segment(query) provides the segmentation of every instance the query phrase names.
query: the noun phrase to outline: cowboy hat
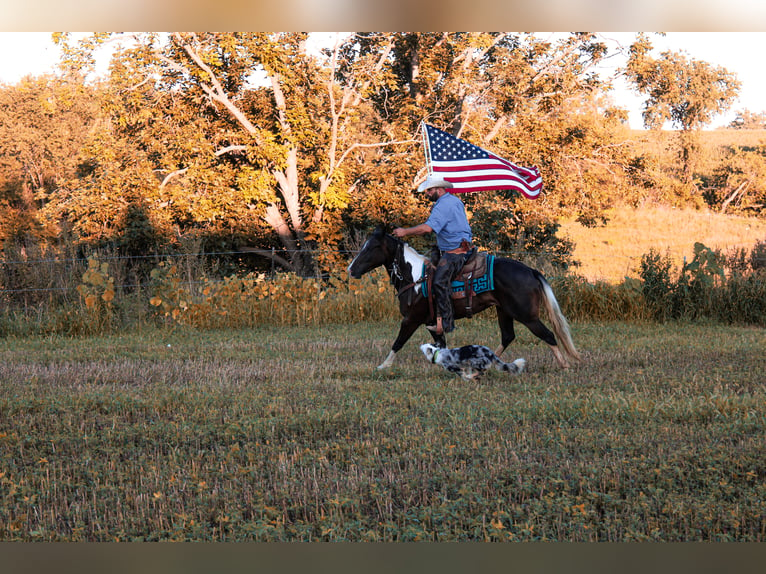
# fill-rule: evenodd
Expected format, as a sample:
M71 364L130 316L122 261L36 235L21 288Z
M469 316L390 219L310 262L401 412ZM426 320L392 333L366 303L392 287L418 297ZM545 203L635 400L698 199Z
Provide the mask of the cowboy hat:
M454 187L452 183L445 180L438 176L431 174L418 186L417 191L420 192L433 188L452 188Z

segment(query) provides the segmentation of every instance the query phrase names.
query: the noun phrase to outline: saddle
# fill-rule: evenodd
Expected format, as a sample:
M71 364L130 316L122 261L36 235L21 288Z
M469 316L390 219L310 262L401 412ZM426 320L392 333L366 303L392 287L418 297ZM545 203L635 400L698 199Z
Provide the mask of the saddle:
M494 278L493 273L495 256L475 250L455 276L452 282L451 297L455 305L461 300L465 300L466 317L471 318L473 314L472 309L473 296L494 289ZM426 280L421 287L423 296L428 299L432 317L433 315L433 299L432 280L438 261L433 259L424 265L424 276Z

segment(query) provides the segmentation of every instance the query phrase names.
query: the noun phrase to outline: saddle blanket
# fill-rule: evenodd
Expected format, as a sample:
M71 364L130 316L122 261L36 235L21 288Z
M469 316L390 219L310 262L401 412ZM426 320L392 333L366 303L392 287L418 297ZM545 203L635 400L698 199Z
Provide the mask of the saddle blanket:
M490 291L494 290L494 277L493 273L495 256L490 254L481 254L477 257L486 257L486 265L484 265L484 272L478 276L470 278L470 285L474 294ZM465 271L465 267L457 275L457 279L452 282L452 298L461 298L467 296L466 289L466 281L461 279ZM422 295L427 298L429 296L428 287L428 282L424 281L420 287ZM425 263L423 269L423 278L427 274L429 264Z

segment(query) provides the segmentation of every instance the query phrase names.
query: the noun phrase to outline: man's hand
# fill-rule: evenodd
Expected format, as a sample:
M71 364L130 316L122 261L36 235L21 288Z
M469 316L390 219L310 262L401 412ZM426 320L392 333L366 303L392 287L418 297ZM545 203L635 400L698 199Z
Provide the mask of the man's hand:
M404 228L398 227L400 228L395 228L392 232L393 235L398 238L403 238L407 236L407 234Z

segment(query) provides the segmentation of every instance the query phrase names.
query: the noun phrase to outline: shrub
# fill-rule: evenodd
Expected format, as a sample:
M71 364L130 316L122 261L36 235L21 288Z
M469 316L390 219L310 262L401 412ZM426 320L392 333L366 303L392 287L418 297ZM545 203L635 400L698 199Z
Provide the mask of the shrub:
M673 282L670 276L670 272L672 265L669 255L662 255L652 248L647 255L642 256L639 269L639 274L643 282L642 293L655 319L663 321L669 318L669 301L673 288Z
M747 266L745 262L758 260L756 253L761 244L756 245L749 257L741 252L735 253L727 257L697 242L694 249L695 255L691 262L684 264L675 280L671 278L671 263L669 258L652 251L642 257L640 265L640 275L643 282L642 293L654 318L661 321L672 319L691 319L707 318L729 323L766 324L766 284L763 273L754 265Z

